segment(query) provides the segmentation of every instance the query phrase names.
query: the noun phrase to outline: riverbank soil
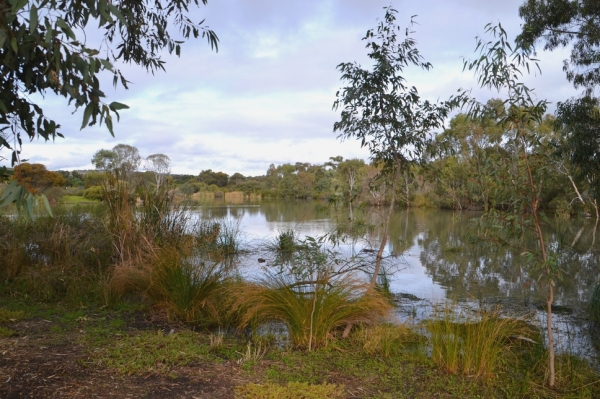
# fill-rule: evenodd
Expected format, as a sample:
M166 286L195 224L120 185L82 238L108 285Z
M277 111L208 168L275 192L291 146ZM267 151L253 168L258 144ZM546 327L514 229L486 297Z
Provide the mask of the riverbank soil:
M35 305L2 299L0 318L0 398L175 398L256 398L268 396L246 396L243 389L251 384L273 384L284 386L292 381L314 385L335 384L336 398L425 398L598 397L592 393L600 390L556 391L530 385L504 375L492 376L485 380L446 372L429 360L426 354L407 346L402 351L386 357L347 341L337 342L313 352L283 347L274 336L250 336L242 334L224 334L219 331L210 331L170 321L165 313L145 308L132 306L113 309L81 307L65 309L59 305ZM285 397L319 397L313 396L290 395Z

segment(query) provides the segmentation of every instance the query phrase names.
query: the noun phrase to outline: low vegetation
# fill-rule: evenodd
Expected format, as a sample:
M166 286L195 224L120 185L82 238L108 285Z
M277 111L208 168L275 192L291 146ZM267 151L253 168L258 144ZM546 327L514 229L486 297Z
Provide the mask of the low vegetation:
M358 271L317 238L298 239L294 231L281 232L272 252L274 266L260 278L245 280L235 274L235 258L242 250L237 225L222 219L192 221L185 207L173 207L172 190L143 191L141 205L134 206L132 187L118 178L104 188L106 196L101 206L56 208L54 217L39 216L30 221L0 216L0 257L3 261L0 290L0 353L4 353L0 374L12 378L16 385L0 387L0 395L27 395L32 386L27 373L15 374L8 367L19 367L16 359L39 359L39 348L61 348L59 353L74 353L54 368L72 368L75 384L80 377L93 381L97 373L127 382L130 395L141 395L134 383L139 377L165 379L201 391L207 382L198 376L206 373L233 398L297 397L315 398L370 397L537 397L593 398L600 382L599 374L584 361L564 354L556 358L556 389L545 388L547 351L538 332L522 320L511 319L493 311L467 316L449 306L424 325L408 326L389 323L390 299L380 289L370 290ZM52 370L40 365L36 372L50 378ZM102 380L97 380L92 392L103 394ZM223 380L224 371L235 377ZM53 397L50 392L38 397Z

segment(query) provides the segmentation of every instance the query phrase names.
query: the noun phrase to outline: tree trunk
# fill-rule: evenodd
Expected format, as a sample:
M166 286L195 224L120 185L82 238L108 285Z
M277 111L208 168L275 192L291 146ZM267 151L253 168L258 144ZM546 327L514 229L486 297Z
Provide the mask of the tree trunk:
M366 296L374 291L379 273L381 268L381 263L383 259L383 255L387 242L390 223L394 208L394 204L396 199L396 191L399 178L401 165L397 163L393 182L391 202L390 201L389 209L384 222L384 229L380 245L377 254L375 267L371 281L367 290ZM343 333L342 337L347 338L350 333L354 323L348 323Z

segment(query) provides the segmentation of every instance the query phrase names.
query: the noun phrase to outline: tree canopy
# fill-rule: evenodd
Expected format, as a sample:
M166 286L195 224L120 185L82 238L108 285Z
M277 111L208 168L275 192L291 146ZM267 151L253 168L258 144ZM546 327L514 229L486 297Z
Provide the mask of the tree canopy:
M39 136L47 140L61 136L58 123L45 115L41 106L32 95L52 93L64 97L77 109L84 108L81 128L98 123L104 123L113 136L113 117L119 118L118 111L129 107L116 101L108 103L99 76L104 72L113 75L113 85L128 88L128 81L117 67L119 63L136 64L152 73L164 69L163 53L174 53L179 56L182 42L190 38L205 37L212 49L217 49L218 41L217 35L200 21L196 23L190 19L190 6L199 6L199 0L157 0L150 2L139 0L83 0L9 0L0 2L0 147L12 149L12 165L18 163L22 142L22 133L31 140ZM201 0L204 5L208 0Z
M600 83L600 2L596 0L526 0L519 10L520 15L524 21L522 31L519 37L521 44L527 47L531 47L537 42L542 42L545 50L553 50L557 48L572 45L570 59L564 61L564 67L568 80L572 82L576 88L584 88L589 92Z

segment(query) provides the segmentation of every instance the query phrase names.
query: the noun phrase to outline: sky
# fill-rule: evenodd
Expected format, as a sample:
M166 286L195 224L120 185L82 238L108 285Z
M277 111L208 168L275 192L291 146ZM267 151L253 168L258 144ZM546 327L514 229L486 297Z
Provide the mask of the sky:
M523 0L494 1L490 0L361 0L209 0L207 5L193 10L191 19L205 22L219 37L219 52L212 51L206 41L201 39L187 41L182 48L181 57L165 55L166 72L147 73L144 69L130 65L117 66L131 83L129 90L112 88L108 74L103 89L107 96L106 102L117 101L129 105L130 109L121 111L114 139L104 127L93 126L80 130L83 108L77 111L63 98L51 94L39 99L46 115L61 124L64 137L46 143L41 139L24 143L22 156L33 163L42 163L52 170L93 169L90 159L98 149L110 149L121 142L137 147L143 157L158 153L170 156L172 173L197 175L202 170L210 169L231 174L238 172L246 176L264 175L270 164L305 162L321 164L333 156L368 159L369 153L356 141L340 141L332 127L341 113L332 109L337 90L344 86L336 66L343 62L356 62L365 67L370 66L363 38L367 30L375 28L390 3L397 11L397 23L405 28L416 14L413 36L423 57L434 66L428 73L411 67L404 75L409 85L416 87L423 98L431 100L445 100L459 89L472 89L472 95L482 102L500 95L479 88L471 71L462 72L463 59L475 58L476 35L491 40L485 33L485 24L500 22L512 38L518 33L521 22L517 11ZM568 57L567 50L538 53L542 75L524 77L524 82L535 89L537 96L551 101L550 111L557 102L578 94L567 81L562 70L562 61ZM5 150L0 155L6 157L10 154Z

